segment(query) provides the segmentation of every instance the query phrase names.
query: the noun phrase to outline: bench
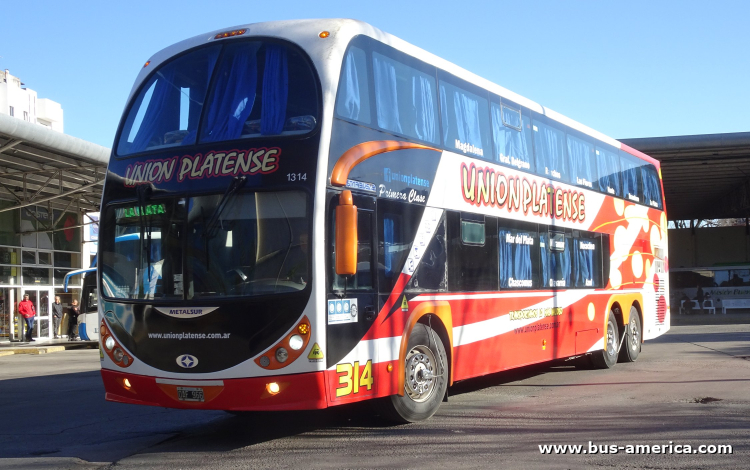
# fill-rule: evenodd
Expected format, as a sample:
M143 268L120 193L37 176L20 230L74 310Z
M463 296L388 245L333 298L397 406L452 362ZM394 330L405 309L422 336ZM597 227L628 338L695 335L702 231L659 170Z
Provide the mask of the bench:
M727 309L750 309L750 299L723 299L722 302L722 313L726 314Z

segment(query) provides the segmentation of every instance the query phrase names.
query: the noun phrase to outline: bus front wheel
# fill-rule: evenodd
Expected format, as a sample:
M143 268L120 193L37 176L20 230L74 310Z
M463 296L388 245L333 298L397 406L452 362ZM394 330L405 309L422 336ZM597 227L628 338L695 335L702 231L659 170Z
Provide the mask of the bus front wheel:
M404 423L421 421L431 417L437 410L446 392L448 380L448 372L446 364L446 352L438 334L428 326L421 323L417 323L411 333L408 342L406 356L404 362L404 396L396 395L385 398L382 403L385 416L392 421Z
M601 369L607 369L611 368L617 363L618 357L618 349L620 340L618 324L617 323L614 312L610 310L607 323L605 339L605 348L600 351L593 352L591 356L591 362L594 368Z

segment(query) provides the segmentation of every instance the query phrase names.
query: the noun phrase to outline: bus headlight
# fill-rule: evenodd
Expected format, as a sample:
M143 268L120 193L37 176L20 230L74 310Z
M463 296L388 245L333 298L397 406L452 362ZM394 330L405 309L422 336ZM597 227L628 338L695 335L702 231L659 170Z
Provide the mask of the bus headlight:
M289 344L290 348L296 351L297 350L301 349L304 344L304 341L301 336L297 335L292 335L289 340Z
M119 348L116 348L113 353L114 358L117 362L121 362L124 356L124 352Z
M283 363L287 361L288 357L288 351L283 347L279 347L276 351L275 355L276 359L279 363Z
M113 338L110 336L108 336L105 341L105 347L109 350L111 351L114 347L115 346L115 342Z

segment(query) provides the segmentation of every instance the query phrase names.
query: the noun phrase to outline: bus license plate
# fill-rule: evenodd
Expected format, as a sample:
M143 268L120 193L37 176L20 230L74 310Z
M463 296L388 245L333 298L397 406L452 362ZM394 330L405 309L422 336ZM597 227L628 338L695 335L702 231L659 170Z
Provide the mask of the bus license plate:
M202 388L177 387L178 398L180 401L203 402L204 400L204 393Z

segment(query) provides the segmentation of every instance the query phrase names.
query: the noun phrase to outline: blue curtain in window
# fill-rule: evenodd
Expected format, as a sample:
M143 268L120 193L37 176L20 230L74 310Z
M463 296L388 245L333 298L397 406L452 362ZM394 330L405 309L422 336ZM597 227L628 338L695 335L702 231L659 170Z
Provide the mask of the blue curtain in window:
M525 236L534 238L533 234L525 233L515 233L510 230L499 230L499 261L500 265L499 272L500 284L502 288L519 288L519 286L509 286L509 279L520 280L532 280L531 245L516 243L510 243L505 240L508 235L514 237L519 236Z
M276 135L282 132L286 119L286 112L288 97L288 78L287 49L282 46L270 44L266 49L266 56L263 83L262 98L261 123L260 130L261 135Z
M393 259L397 253L391 251L391 248L394 244L394 220L387 217L384 220L384 235L383 239L384 243L384 259L385 273L386 277L390 277L393 273Z
M459 140L464 143L468 143L480 149L482 148L482 143L479 118L479 102L462 93L455 91L453 95L453 102L456 119L458 136Z
M530 152L528 143L522 131L506 126L503 123L501 107L493 103L491 112L492 116L493 135L495 148L495 156L499 161L500 155L508 157L514 157L528 163L531 163ZM522 125L521 121L518 125Z
M540 244L545 245L541 248L542 274L543 284L545 288L554 287L554 281L564 280L566 288L570 286L572 261L571 263L571 246L570 239L565 238L565 251L561 252L556 252L550 251L549 238L546 234L540 234Z
M240 138L245 122L249 116L255 102L257 86L257 54L260 43L248 43L237 47L227 48L219 70L213 97L206 115L201 141L210 142Z
M587 187L593 187L594 177L595 172L593 167L594 163L592 148L588 143L584 141L568 135L567 142L567 148L572 171L572 182Z
M499 230L499 275L501 288L508 288L508 279L514 276L514 254L513 252L514 244L506 242L506 236L512 232L505 230Z
M595 255L596 251L581 249L580 242L594 243L594 240L586 239L576 239L573 243L573 255L576 261L574 264L574 282L576 287L595 287L598 281L595 277L597 272L594 265Z
M637 182L638 178L638 171L637 167L622 158L621 163L623 169L622 173L623 177L623 195L626 199L630 195L638 197L638 186Z
M403 133L400 121L399 114L396 77L395 67L383 59L373 55L373 67L375 90L376 107L378 124L381 128L395 132Z
M345 58L344 71L343 90L340 92L343 97L343 109L339 109L339 113L341 113L343 117L354 120L358 120L361 107L361 100L359 84L359 79L353 52L351 49Z
M612 194L609 189L614 190L614 194L618 196L622 196L620 181L619 158L616 154L601 149L597 149L597 158L596 156L599 178L598 182L599 186L599 190L607 194Z
M538 132L535 132L535 145L537 172L544 172L546 167L546 176L551 176L554 170L560 174L559 178L567 180L567 166L565 165L564 152L565 141L564 133L558 130L540 123L536 123Z
M156 83L142 121L131 147L131 152L136 153L146 149L155 137L161 143L164 133L170 130L176 130L179 126L179 97L180 89L173 84L176 67L168 66L156 73Z
M658 176L655 170L648 166L642 166L640 169L643 187L643 194L644 198L643 203L650 205L652 201L656 203L659 208L661 205L661 201L659 195L659 183Z
M549 271L549 239L546 233L540 233L539 239L540 245L541 274L542 282L542 287L545 288L549 287L549 278L550 280Z
M415 133L421 139L429 142L436 143L436 124L435 105L434 101L431 81L425 77L416 75L412 77L412 102L415 115Z

